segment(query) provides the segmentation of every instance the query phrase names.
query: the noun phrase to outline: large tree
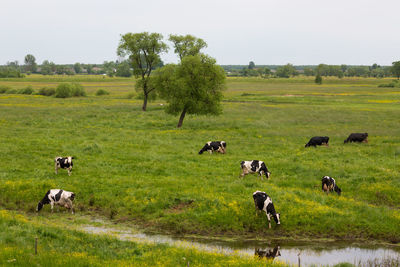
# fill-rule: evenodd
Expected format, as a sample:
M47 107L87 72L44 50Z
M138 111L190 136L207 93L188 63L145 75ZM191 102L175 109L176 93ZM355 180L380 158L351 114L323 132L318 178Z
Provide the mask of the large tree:
M144 101L143 102L142 110L146 111L149 95L156 89L151 85L150 76L152 70L161 62L160 53L167 52L168 48L167 45L162 41L163 37L160 33L152 33L144 32L142 33L129 33L122 35L117 52L119 56L128 56L133 68L133 72L136 77L141 79L137 81L135 86L137 91L143 92Z
M36 60L34 56L30 54L27 54L24 59L24 60L26 71L32 72L36 72L37 67Z
M205 41L200 38L197 38L191 35L171 35L170 34L169 39L173 44L174 48L174 51L179 57L181 61L185 56L189 56L189 55L193 56L199 54L201 49L202 49L208 46L207 45Z
M223 96L222 91L225 87L225 72L222 67L216 65L215 59L202 54L198 54L193 56L185 56L179 64L169 64L157 70L154 76L154 85L157 89L161 97L166 100L168 104L165 111L170 114L176 115L180 114L179 121L177 127L181 127L186 114L191 114L204 115L208 114L217 115L222 112L222 108L220 102Z
M394 76L396 76L398 80L400 77L400 61L396 61L392 63L392 67L391 70Z

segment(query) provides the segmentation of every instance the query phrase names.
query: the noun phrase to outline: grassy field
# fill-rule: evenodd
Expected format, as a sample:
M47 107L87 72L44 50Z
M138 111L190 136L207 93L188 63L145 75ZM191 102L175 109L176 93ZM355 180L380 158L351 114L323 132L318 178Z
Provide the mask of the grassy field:
M364 78L352 79L324 79L323 85L316 85L311 78L271 79L229 78L223 104L224 114L218 117L201 117L187 116L181 129L175 129L178 118L165 114L160 99L150 104L147 112L141 112L141 100L126 98L133 90L134 79L83 76L59 78L53 77L31 76L27 78L0 80L0 84L14 88L20 88L30 85L35 89L43 87L55 87L58 83L75 81L81 83L88 93L87 97L62 99L33 95L0 95L0 135L2 139L0 169L0 207L32 214L37 203L50 188L60 188L75 192L77 212L104 215L115 221L138 224L152 231L233 237L275 237L293 239L313 239L324 238L378 240L394 243L400 243L400 92L399 88L377 88L378 84L387 83L388 80ZM281 226L268 229L266 216L255 216L252 193L257 190L265 191L272 197L276 209L281 215ZM240 161L254 159L265 161L272 175L268 181L251 174L239 180ZM227 155L196 154L208 140L223 140L227 142ZM54 156L74 155L75 159L71 177L63 169L58 175L54 174ZM323 175L333 176L342 190L342 196L324 194L319 187ZM325 134L330 137L330 147L303 148L309 137ZM343 140L352 132L369 132L369 144L343 144ZM106 96L94 96L99 88L111 92ZM44 207L43 214L49 213L49 207Z

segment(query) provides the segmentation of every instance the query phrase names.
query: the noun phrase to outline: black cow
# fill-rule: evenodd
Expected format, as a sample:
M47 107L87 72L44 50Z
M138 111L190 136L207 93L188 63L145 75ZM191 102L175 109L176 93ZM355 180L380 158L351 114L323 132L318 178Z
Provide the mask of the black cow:
M322 190L327 193L330 192L334 191L339 195L341 195L341 190L336 184L335 179L329 176L324 176L322 179Z
M266 214L268 219L269 227L270 229L271 227L271 222L270 217L272 216L274 219L277 225L280 225L280 214L276 212L273 204L271 199L265 192L257 191L253 193L253 197L256 210L256 212L259 211L265 211Z
M58 174L58 169L63 168L61 169L66 169L68 170L68 174L70 177L72 170L73 164L72 159L74 159L74 157L69 156L67 157L56 157L55 160L55 173Z
M51 206L51 212L53 212L53 209L55 204L66 208L71 210L72 214L74 214L74 211L72 201L73 201L75 197L75 193L58 189L50 189L52 190L48 190L46 194L42 200L38 203L36 210L37 212L41 210L45 204L50 204Z
M269 178L271 174L268 170L267 167L263 161L253 160L251 161L242 161L241 164L241 168L242 172L240 175L240 177L244 177L246 174L251 173L258 173L262 180L262 176L264 173L267 179Z
M201 154L206 151L208 151L210 154L216 151L220 153L225 154L226 152L226 142L224 141L208 141L204 146L199 152L199 154Z
M351 133L345 141L344 139L344 143L353 142L363 142L368 143L368 133Z
M306 147L314 146L315 148L318 145L324 145L329 146L328 141L329 143L329 137L325 136L315 136L314 138L313 136L305 146Z
M275 246L273 250L269 249L270 250L264 250L257 248L255 248L255 256L257 256L261 258L274 259L276 257L281 256L281 254L279 250L280 248L279 246Z

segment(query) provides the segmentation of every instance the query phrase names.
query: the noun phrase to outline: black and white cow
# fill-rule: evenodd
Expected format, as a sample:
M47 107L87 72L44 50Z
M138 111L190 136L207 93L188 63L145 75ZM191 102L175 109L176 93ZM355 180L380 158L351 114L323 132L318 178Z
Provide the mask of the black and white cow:
M276 257L281 256L280 250L280 246L275 246L273 250L272 249L266 250L261 249L259 248L255 248L255 256L257 256L261 258L274 259Z
M73 201L75 197L75 193L58 189L52 189L48 191L47 192L43 199L38 203L36 211L38 211L37 212L41 210L45 204L50 204L51 206L51 212L53 212L53 209L55 204L66 208L71 210L72 214L74 214L74 211L72 201Z
M344 139L344 143L353 142L363 142L368 143L368 133L351 133L345 141Z
M272 216L274 219L277 225L280 225L280 214L276 212L274 206L270 197L264 192L260 191L257 191L253 193L253 197L256 210L256 212L261 211L265 211L266 214L268 219L269 227L270 229L271 227L271 222L270 217Z
M69 156L67 157L56 157L55 160L55 173L58 174L58 169L63 168L61 169L66 169L68 170L68 174L70 177L73 165L72 159L74 159L74 157Z
M206 151L208 151L210 154L216 151L220 153L225 154L226 152L226 142L224 141L208 141L204 146L199 152L199 154L201 154Z
M250 173L258 173L261 177L262 180L262 176L264 173L267 179L269 178L271 174L268 170L264 162L263 161L253 160L251 161L242 161L241 164L241 168L242 172L240 175L240 177L244 177L246 175Z
M313 136L305 146L306 147L314 146L315 148L318 144L319 146L324 145L329 146L328 141L329 143L329 137L325 136L315 136L314 138Z
M336 184L335 179L329 176L323 176L322 181L322 190L327 193L330 192L334 191L339 195L341 194L341 190Z

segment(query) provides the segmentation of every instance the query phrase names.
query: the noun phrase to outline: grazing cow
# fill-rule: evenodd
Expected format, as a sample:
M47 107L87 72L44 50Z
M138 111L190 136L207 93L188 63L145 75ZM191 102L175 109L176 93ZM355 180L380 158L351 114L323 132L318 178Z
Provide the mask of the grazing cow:
M330 192L335 191L339 196L341 193L341 189L337 186L334 178L328 176L324 176L322 179L322 190L327 193Z
M279 246L275 246L273 250L269 249L270 250L264 250L257 248L255 248L255 256L257 256L261 258L274 259L276 257L281 256L281 254L279 250L280 248Z
M329 143L329 137L325 136L315 136L314 138L313 136L305 146L306 147L314 146L315 148L318 145L324 145L329 146L328 141Z
M74 159L74 157L69 156L67 157L56 157L55 160L55 173L58 174L58 169L63 168L61 169L66 169L68 170L68 174L70 177L73 165L72 159Z
M251 161L242 161L241 164L242 174L241 172L240 177L244 177L246 174L251 173L258 173L262 180L262 176L264 173L267 179L269 178L271 174L268 170L264 162L263 161L253 160Z
M199 154L201 154L206 151L208 151L210 154L216 151L220 153L225 154L226 152L226 142L224 141L208 141L204 146L199 152Z
M44 204L50 204L51 206L51 212L53 212L53 209L55 204L66 208L71 210L72 214L74 214L74 211L72 201L73 201L75 197L75 193L58 189L52 189L48 191L47 192L43 199L38 203L36 211L38 212L42 209Z
M353 142L363 142L368 143L368 133L351 133L345 141L344 139L344 143Z
M274 219L277 225L280 225L280 214L276 212L273 204L271 199L265 192L257 191L253 193L253 197L256 210L256 215L258 211L265 211L266 214L268 219L269 227L270 229L271 227L271 222L270 217L272 216Z

